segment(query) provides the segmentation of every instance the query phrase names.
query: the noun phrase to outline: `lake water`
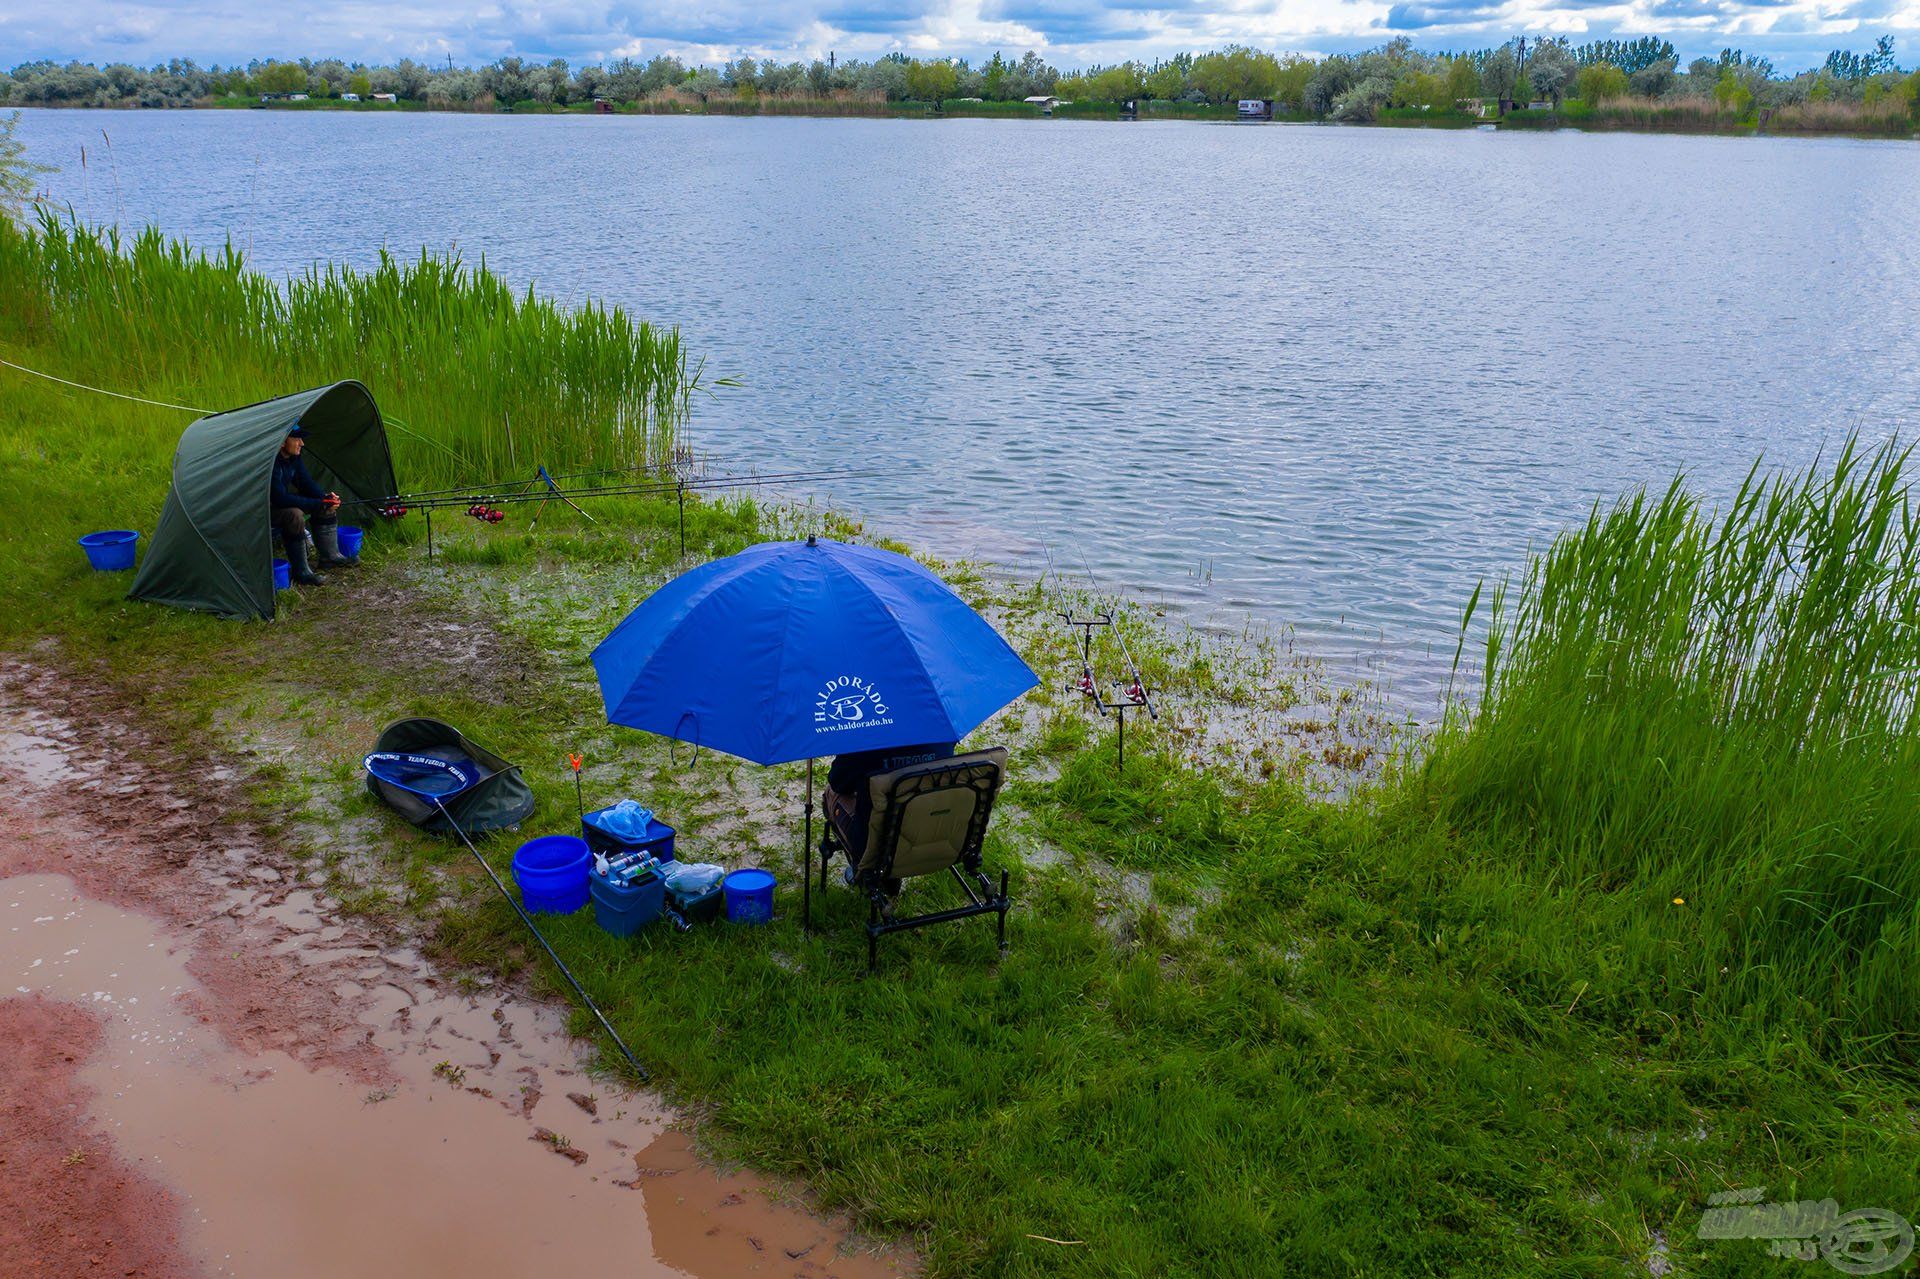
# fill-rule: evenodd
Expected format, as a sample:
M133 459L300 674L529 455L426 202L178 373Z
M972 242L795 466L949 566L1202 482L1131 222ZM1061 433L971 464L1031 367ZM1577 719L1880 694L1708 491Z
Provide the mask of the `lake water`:
M20 133L37 159L62 166L48 188L92 220L149 222L210 245L232 235L267 272L450 246L556 295L602 298L682 329L710 376L739 379L696 406L696 445L767 470L839 464L884 472L831 488L832 499L919 546L1034 571L1049 565L1154 599L1208 626L1294 626L1300 646L1382 679L1410 711L1431 712L1451 657L1459 610L1477 580L1506 572L1596 501L1688 469L1702 492L1729 495L1756 456L1798 465L1854 430L1875 441L1920 421L1920 147L1911 143L1156 123L485 117L327 113L27 111Z

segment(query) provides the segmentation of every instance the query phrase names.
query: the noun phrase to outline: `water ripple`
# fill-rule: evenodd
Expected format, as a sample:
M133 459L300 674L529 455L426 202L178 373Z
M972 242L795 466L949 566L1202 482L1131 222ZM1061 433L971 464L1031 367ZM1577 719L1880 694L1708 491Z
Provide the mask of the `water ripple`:
M698 406L698 443L771 469L854 462L886 471L842 496L880 527L952 553L985 552L1031 569L1041 551L1174 605L1206 625L1297 624L1302 645L1380 669L1407 703L1426 709L1444 680L1462 603L1476 580L1508 571L1594 502L1686 469L1705 492L1729 494L1757 453L1798 464L1848 431L1912 433L1920 397L1920 256L1911 253L1911 210L1920 206L1920 149L1906 143L1188 125L418 116L257 112L27 112L21 131L37 158L63 166L50 187L94 219L150 220L209 245L233 235L270 272L454 245L510 277L574 299L596 296L681 327L710 372L746 383ZM108 120L113 169L78 162Z

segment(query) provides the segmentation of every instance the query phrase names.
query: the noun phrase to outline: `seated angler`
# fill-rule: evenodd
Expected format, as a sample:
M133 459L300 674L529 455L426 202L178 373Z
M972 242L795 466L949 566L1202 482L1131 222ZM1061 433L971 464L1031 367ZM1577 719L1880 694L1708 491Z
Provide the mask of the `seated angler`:
M823 809L829 821L833 822L847 851L848 863L843 875L851 883L865 853L873 808L870 779L913 765L955 756L956 742L911 745L844 754L833 758L823 796Z
M357 565L357 559L342 555L339 549L337 515L341 500L338 494L320 490L301 458L306 438L305 429L297 424L283 441L272 470L270 502L272 524L281 536L293 581L303 585L320 585L326 579L309 566L307 555L309 520L320 567L351 567Z

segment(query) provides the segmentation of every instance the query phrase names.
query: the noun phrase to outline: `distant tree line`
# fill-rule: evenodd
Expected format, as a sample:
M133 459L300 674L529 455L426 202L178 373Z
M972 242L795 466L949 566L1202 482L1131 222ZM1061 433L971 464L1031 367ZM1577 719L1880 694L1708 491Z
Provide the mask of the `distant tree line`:
M670 55L573 67L560 58L541 63L508 56L479 68L430 66L407 58L386 66L332 60L254 61L245 66L203 68L185 58L147 69L124 64L29 62L0 75L0 105L192 106L220 98L394 94L400 102L473 108L530 103L566 107L597 100L625 104L670 97L686 101L855 98L881 102L964 100L1004 102L1045 95L1097 104L1139 99L1221 107L1242 99L1270 99L1284 113L1365 122L1388 112L1450 112L1478 100L1529 103L1690 100L1734 113L1820 102L1916 105L1920 74L1901 71L1889 36L1864 54L1836 49L1817 70L1779 74L1768 60L1730 49L1682 65L1671 42L1650 36L1575 45L1565 38L1517 39L1491 48L1437 53L1419 50L1405 37L1360 53L1313 59L1244 47L1062 72L1031 51L1014 61L997 52L988 60L916 59L897 53L870 60L783 62L743 57L717 67L691 66Z
M322 99L390 93L402 101L459 106L479 102L569 105L600 99L625 104L670 91L695 96L826 96L842 93L900 101L971 95L1000 101L1051 93L1061 73L1031 51L1016 61L997 55L977 69L963 62L920 61L895 53L870 61L779 62L744 57L717 67L687 65L674 56L659 56L644 62L626 59L574 68L561 58L542 63L507 56L480 68L429 65L407 58L390 65L368 65L333 59L252 62L243 67L201 67L188 58L147 69L125 64L30 62L0 73L0 103L17 106L49 105L186 107L222 97L307 95Z

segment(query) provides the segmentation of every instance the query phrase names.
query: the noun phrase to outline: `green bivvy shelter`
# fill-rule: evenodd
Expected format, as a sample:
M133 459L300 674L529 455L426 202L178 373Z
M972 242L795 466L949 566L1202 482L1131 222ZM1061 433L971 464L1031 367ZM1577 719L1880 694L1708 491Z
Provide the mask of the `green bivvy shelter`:
M397 487L385 427L371 392L358 381L344 381L198 419L185 429L174 456L171 486L149 549L130 590L129 597L231 617L272 619L275 609L270 498L272 467L283 440L296 423L305 429L304 461L319 486L342 496L342 520L370 517L375 503L396 493Z

